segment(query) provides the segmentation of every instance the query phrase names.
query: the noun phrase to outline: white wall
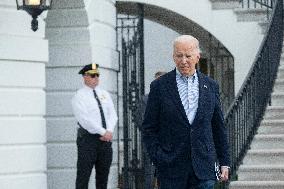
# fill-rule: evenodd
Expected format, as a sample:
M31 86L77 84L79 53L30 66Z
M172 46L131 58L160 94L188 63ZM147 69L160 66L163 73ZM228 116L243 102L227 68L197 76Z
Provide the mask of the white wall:
M151 82L154 78L154 74L158 71L163 71L168 72L175 68L175 65L172 58L173 40L180 35L176 32L166 27L154 22L144 19L144 38L145 60L145 93L149 93L149 87ZM161 38L161 34L163 35Z
M30 28L31 17L23 11L17 11L15 1L5 0L1 0L0 3L0 126L1 130L0 135L0 189L47 189L46 170L46 132L44 114L45 116L45 65L48 59L48 46L47 42L44 38L44 22L39 17L39 30L35 33Z

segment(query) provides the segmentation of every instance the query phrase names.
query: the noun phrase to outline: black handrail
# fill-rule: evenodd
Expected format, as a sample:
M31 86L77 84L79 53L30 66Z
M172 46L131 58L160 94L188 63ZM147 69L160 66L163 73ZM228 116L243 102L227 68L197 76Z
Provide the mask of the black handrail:
M261 8L265 7L268 8L273 9L276 0L240 0L241 4L242 2L242 7L245 8L259 8L257 7Z
M260 48L253 64L241 88L234 101L228 110L225 117L225 124L228 128L229 132L228 137L231 149L231 171L230 181L237 179L237 170L243 159L259 126L264 114L266 107L270 101L272 91L278 68L282 51L283 35L283 0L276 0L274 6L269 24L269 28L261 44ZM228 188L228 183L217 186L219 188Z
M267 18L268 19L270 18L272 11L271 11L275 5L276 0L242 0L238 1L242 4L242 8L252 9L259 8L264 9L266 10Z

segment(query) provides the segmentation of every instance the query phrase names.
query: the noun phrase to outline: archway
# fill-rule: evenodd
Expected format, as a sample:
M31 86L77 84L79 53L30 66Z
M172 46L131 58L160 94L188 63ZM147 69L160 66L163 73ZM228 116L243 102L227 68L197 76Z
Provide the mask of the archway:
M116 5L118 14L127 15L126 18L142 15L146 19L156 22L181 34L191 34L199 39L202 52L202 58L198 66L200 70L214 79L217 80L220 86L221 95L221 99L224 111L228 109L234 97L234 60L232 55L222 43L215 38L212 34L196 23L189 19L179 14L158 6L129 2L118 1ZM124 157L127 156L127 161L121 162L121 166L123 169L123 174L125 175L125 171L129 170L128 176L125 176L124 181L127 185L126 188L130 188L134 187L138 188L142 185L139 181L141 176L141 170L143 173L143 155L137 153L141 152L141 146L137 145L137 140L140 136L137 127L139 119L135 119L135 113L130 111L130 122L126 122L123 126L124 132L128 135L124 141ZM124 36L128 39L132 37L133 33L129 32ZM128 26L128 31L135 27L135 24ZM129 91L125 96L132 96L133 92ZM136 97L141 95L138 90L134 97ZM135 73L138 71L144 71L144 68L141 70L136 70ZM124 58L122 54L122 62ZM144 62L139 61L143 65ZM161 39L164 36L160 35ZM154 55L159 57L159 54ZM146 67L145 71L147 71ZM123 91L125 93L124 88ZM127 179L127 177L131 178Z

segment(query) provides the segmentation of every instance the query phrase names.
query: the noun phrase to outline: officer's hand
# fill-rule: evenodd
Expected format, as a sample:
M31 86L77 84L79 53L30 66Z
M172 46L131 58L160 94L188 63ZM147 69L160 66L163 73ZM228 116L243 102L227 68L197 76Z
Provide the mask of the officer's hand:
M111 132L110 131L106 131L106 132L101 138L100 136L100 140L110 142L112 140L112 136L113 137Z

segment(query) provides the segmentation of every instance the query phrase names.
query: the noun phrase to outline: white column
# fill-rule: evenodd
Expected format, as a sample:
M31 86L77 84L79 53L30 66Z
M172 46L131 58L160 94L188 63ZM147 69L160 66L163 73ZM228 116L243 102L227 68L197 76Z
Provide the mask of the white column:
M47 146L48 158L47 162L48 166L48 189L70 189L75 187L77 154L76 139L76 121L72 113L71 102L71 98L77 89L82 87L82 79L78 72L82 66L94 62L100 64L101 78L101 85L112 94L114 103L116 103L117 86L116 85L116 73L115 69L118 69L118 56L115 50L116 44L116 35L115 31L116 23L115 0L61 0L59 1L54 1L54 5L47 15L47 20L46 37L49 41L49 61L47 65L47 117ZM114 150L114 160L109 179L109 188L116 188L117 184L117 153L116 148L117 144L115 140L113 144ZM94 170L90 182L90 189L94 189L95 185Z
M102 74L100 78L101 80L101 86L112 94L112 98L116 106L117 102L118 93L117 88L117 72L119 68L118 52L116 50L116 13L115 0L85 0L87 13L88 14L90 34L90 43L92 51L92 62L98 63L100 65ZM114 135L114 140L112 145L113 149L113 159L111 168L109 176L108 189L116 189L118 184L118 147L117 132ZM95 189L94 182L89 185ZM92 176L94 177L94 173Z
M46 136L45 121L44 117L45 113L45 65L48 59L48 45L46 40L44 40L44 22L39 17L39 31L33 32L30 28L31 17L25 11L17 11L15 1L7 0L0 1L0 188L19 189L27 188L30 189L47 189L46 168Z
M47 114L46 118L47 122L47 165L48 169L47 173L48 189L70 189L75 188L77 151L76 144L76 134L75 127L76 121L72 115L71 98L74 93L81 85L81 77L77 74L79 67L91 61L91 52L89 42L88 20L83 0L61 0L59 1L54 1L52 9L48 13L46 21L46 37L49 41L49 61L46 70L47 85L46 89L47 97Z

